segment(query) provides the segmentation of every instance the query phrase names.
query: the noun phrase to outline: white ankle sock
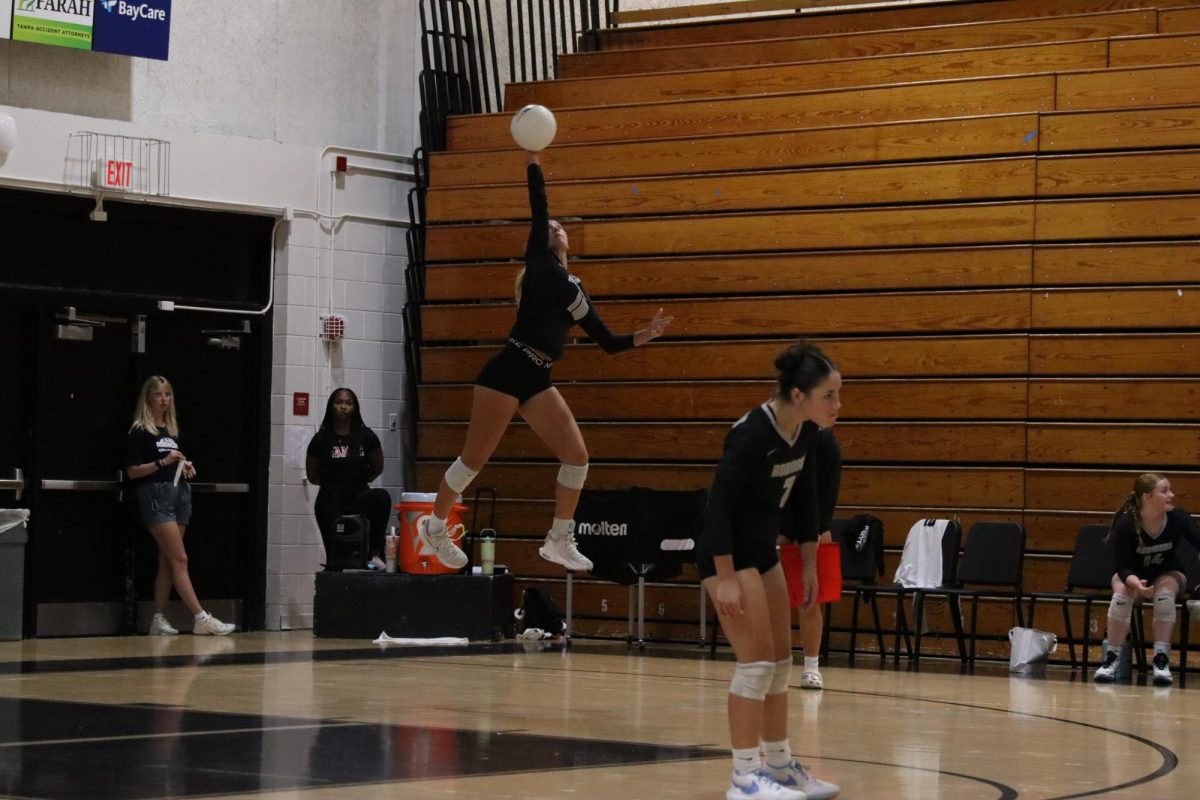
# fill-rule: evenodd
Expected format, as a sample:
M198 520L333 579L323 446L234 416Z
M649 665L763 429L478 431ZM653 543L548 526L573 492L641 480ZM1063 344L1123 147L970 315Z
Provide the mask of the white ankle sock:
M738 749L734 748L732 751L734 763L734 771L736 775L748 775L759 769L761 763L757 747L752 748Z
M778 768L786 766L790 763L792 758L789 741L786 739L776 742L762 742L762 748L764 755L764 759L767 765L773 767Z
M804 659L804 670L814 672L819 671L819 657L806 657Z
M446 529L447 525L447 519L440 518L433 514L431 514L428 526L428 534L436 534Z
M1154 650L1155 654L1162 653L1166 654L1169 656L1171 648L1170 642L1164 641L1154 641Z
M194 615L196 621L202 621L206 619L209 615L207 611L202 611Z
M554 517L549 534L552 538L560 540L565 538L568 534L572 520L568 519L563 519Z

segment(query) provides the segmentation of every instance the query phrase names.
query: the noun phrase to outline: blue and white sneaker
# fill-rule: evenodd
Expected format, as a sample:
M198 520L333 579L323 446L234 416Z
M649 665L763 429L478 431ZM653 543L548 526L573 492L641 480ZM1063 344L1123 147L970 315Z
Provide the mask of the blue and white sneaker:
M755 800L808 800L804 792L784 787L774 780L766 770L760 769L748 775L734 775L725 796L727 800L747 800L751 798Z
M793 758L785 767L774 767L767 765L766 770L770 775L780 786L801 792L809 800L828 800L837 796L840 792L840 787L835 784L820 780L808 772L807 768Z

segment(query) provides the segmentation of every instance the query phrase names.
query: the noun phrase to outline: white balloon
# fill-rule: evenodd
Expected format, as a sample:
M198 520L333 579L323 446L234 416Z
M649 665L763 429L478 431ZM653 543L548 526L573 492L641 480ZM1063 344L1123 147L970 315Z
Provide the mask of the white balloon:
M556 135L557 127L555 118L551 111L542 105L531 104L524 107L514 114L509 128L518 146L527 151L538 152L550 145Z

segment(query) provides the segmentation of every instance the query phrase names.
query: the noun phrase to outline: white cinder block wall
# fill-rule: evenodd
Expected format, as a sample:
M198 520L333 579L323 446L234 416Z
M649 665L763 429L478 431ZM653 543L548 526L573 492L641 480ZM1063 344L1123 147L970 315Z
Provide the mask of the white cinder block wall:
M420 66L417 0L177 0L172 5L170 61L161 62L0 40L0 107L18 121L18 147L0 159L0 185L63 191L68 134L82 130L165 139L171 142L171 195L178 199L251 207L299 210L294 221L281 229L277 242L266 618L268 628L311 627L313 576L322 552L298 467L289 466L288 437L307 439L319 422L330 388L346 385L358 392L366 421L381 435L388 461L379 483L398 495L402 473L401 432L386 431L389 413L404 421L405 386L401 312L404 303L405 229L378 223L347 222L332 232L302 210L406 221L408 182L385 176L348 175L333 187L329 175L338 147L376 152L379 156L349 155L351 163L403 170L407 168L384 154L410 155L418 144L416 79ZM348 339L332 348L317 340L317 315L332 310L347 317ZM313 406L309 418L292 417L292 393L309 392Z

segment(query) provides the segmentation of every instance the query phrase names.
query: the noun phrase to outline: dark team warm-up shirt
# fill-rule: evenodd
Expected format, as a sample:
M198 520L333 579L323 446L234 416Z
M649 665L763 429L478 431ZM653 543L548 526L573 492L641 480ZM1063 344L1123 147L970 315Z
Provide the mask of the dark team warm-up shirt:
M780 430L768 404L764 403L741 418L726 435L723 454L711 488L704 519L703 547L711 556L731 555L735 541L752 541L763 547L773 547L777 536L781 532L798 542L815 542L820 534L816 470L804 470L805 463L815 448L819 430L815 423L805 422L793 441ZM790 530L782 530L786 509Z
M1148 581L1166 572L1174 570L1186 572L1185 566L1179 561L1177 544L1184 537L1200 552L1200 531L1189 514L1179 507L1167 513L1165 529L1156 537L1151 537L1144 532L1137 531L1132 512L1120 513L1114 521L1108 540L1119 578L1124 582L1131 574Z
M322 427L312 439L307 449L307 456L319 459L319 496L331 492L340 502L347 503L369 488L367 477L370 466L367 455L381 448L377 434L365 426L344 436Z
M127 440L125 464L127 476L129 467L152 463L167 456L173 451L181 449L177 437L172 437L165 428L160 428L153 432L140 428L130 430ZM143 484L161 482L173 483L178 464L172 463L146 476L139 478L129 478L130 487L135 488Z
M633 334L617 335L612 333L600 318L578 279L570 275L549 248L549 210L542 172L538 165L530 164L527 172L532 221L525 256L526 271L522 281L522 290L516 321L509 336L545 354L556 361L562 358L564 344L570 329L576 323L610 355L634 347Z

